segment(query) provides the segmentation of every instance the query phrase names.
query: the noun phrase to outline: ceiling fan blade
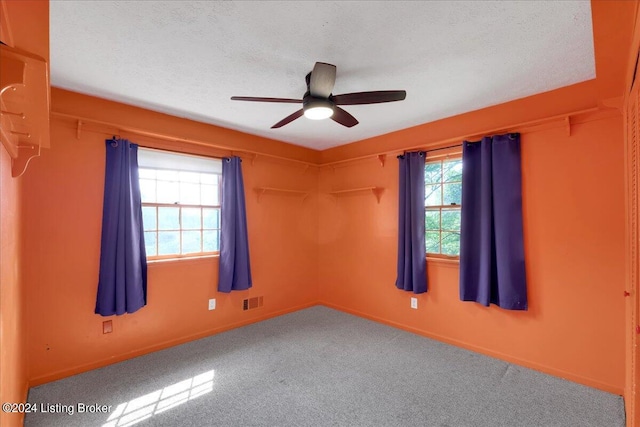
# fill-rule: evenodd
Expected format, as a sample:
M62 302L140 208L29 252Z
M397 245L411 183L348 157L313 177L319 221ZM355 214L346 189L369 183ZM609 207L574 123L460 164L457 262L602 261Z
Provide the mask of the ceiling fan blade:
M319 62L316 63L311 74L309 89L311 96L321 98L328 98L332 91L335 83L336 75L336 67L335 65Z
M358 124L358 120L349 113L340 107L334 106L334 112L331 119L338 123L342 125L350 128Z
M232 96L230 100L251 101L262 102L285 103L300 103L303 101L301 100L285 98L279 98L257 97L250 97L236 96Z
M273 129L275 128L279 128L287 124L300 117L304 114L304 111L305 110L301 109L297 111L288 116L272 126L271 128Z
M335 95L330 98L337 105L350 105L371 104L398 101L404 100L406 97L406 91L402 90L399 91L395 90L389 91L379 91L361 92Z

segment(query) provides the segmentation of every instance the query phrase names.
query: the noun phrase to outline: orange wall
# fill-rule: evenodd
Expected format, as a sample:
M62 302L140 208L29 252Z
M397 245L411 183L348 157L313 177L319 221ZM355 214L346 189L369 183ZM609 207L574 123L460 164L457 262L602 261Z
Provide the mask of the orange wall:
M28 387L28 372L26 344L26 322L24 282L21 274L24 263L21 252L22 246L23 211L21 207L22 195L22 178L11 178L11 157L0 143L0 402L22 402L26 399ZM39 55L48 62L49 58L49 3L40 1L12 1L0 0L0 35L4 44ZM0 426L22 425L23 415L0 412Z
M22 402L26 396L27 386L26 355L24 346L25 330L23 305L24 297L21 285L20 268L20 236L21 222L20 195L21 179L11 178L11 160L5 149L0 147L0 313L0 402ZM0 425L7 425L18 424L21 418L20 414L9 414L2 412L0 416Z
M98 276L104 171L104 141L110 130L92 130L86 125L77 140L75 122L53 119L51 147L33 161L24 177L24 245L25 257L24 282L28 321L29 378L34 385L150 351L307 306L317 301L317 254L316 233L317 227L316 200L265 194L258 203L254 188L260 186L316 190L317 172L314 167L308 170L301 164L260 157L253 162L249 156L243 162L254 287L248 291L223 294L217 292L218 258L153 263L148 268L148 305L135 314L113 317L113 334L102 334L102 322L107 319L93 313ZM138 118L151 127L155 123L185 125L185 120L53 89L53 111L58 111L70 95L83 107L92 106L93 111L117 110L118 105L134 120ZM255 137L210 126L200 125L204 131L199 136L202 141L221 141L220 134L224 133L226 143L238 149L260 140ZM264 296L264 307L249 311L242 311L242 298ZM132 141L147 145L179 148L178 144L160 143L149 138L129 137ZM217 151L202 147L190 147L195 152L221 155ZM217 298L216 311L207 311L208 298ZM280 150L286 151L287 144L277 143ZM102 113L108 119L114 119L108 113ZM294 154L302 150L296 146Z
M638 325L638 309L640 302L639 284L637 274L632 274L633 260L637 266L638 249L637 245L638 229L637 218L633 219L632 202L640 199L638 193L639 183L637 173L633 171L633 163L640 164L637 152L634 152L637 160L633 161L634 153L631 128L630 123L637 122L638 86L637 78L640 68L636 62L640 48L640 8L635 1L635 10L631 15L634 19L634 30L627 56L625 87L625 93L623 105L627 125L625 129L627 138L625 152L627 195L627 273L625 290L629 292L629 298L627 298L625 331L626 339L626 364L625 402L628 427L640 425L640 370L637 365L640 360L640 350L637 346L638 336L636 329ZM636 236L635 247L632 247L632 235ZM640 209L636 204L635 211ZM636 255L636 260L631 259ZM635 194L632 192L635 186ZM634 75L636 80L634 85Z
M622 120L616 116L572 125L570 137L565 126L525 133L522 138L524 230L530 310L526 312L513 312L458 300L458 264L428 261L429 291L418 296L419 310L409 308L412 294L395 289L397 241L398 162L391 155L383 168L374 158L322 169L319 186L321 194L334 190L377 186L385 188L379 205L371 193L357 193L339 198L323 197L320 204L320 299L325 304L497 357L616 393L622 394L624 383L624 186ZM408 140L402 132L384 136L391 146L419 144L422 139ZM459 121L449 120L449 135L456 135L463 123L464 116Z

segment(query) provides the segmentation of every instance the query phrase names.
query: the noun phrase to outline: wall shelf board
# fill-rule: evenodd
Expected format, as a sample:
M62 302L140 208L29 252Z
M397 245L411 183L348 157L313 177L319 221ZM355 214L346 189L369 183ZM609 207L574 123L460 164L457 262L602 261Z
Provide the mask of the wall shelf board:
M334 196L340 196L354 193L363 192L371 192L375 197L378 203L380 203L381 196L384 190L384 187L361 187L363 188L358 188L339 190L333 191L328 193Z
M287 189L282 188L266 187L257 187L253 190L255 190L257 194L257 199L259 203L261 198L264 194L279 194L300 197L302 197L302 202L306 199L310 193L307 191Z

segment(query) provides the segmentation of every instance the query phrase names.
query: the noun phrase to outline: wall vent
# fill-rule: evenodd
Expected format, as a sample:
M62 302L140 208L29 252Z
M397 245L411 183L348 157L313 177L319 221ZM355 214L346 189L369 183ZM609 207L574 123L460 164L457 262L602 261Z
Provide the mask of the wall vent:
M243 310L249 310L264 306L263 305L263 297L261 296L259 297L255 297L243 300Z

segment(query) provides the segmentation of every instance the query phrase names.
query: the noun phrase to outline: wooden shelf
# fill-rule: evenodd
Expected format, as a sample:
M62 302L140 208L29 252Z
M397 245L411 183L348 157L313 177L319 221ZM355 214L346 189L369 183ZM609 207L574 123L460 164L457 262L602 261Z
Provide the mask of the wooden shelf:
M310 193L306 191L278 188L268 187L256 187L255 189L257 196L258 203L260 202L260 198L265 194L276 194L278 193L291 196L302 197L303 202Z
M30 160L39 155L41 147L49 147L50 142L49 125L49 79L46 61L36 55L5 45L0 45L0 140L12 159L12 176L16 177L21 175L25 170Z
M384 187L361 187L363 188L358 188L339 190L330 192L328 193L335 196L339 196L346 195L351 193L364 192L371 192L375 197L378 203L380 203L381 196L384 190Z

